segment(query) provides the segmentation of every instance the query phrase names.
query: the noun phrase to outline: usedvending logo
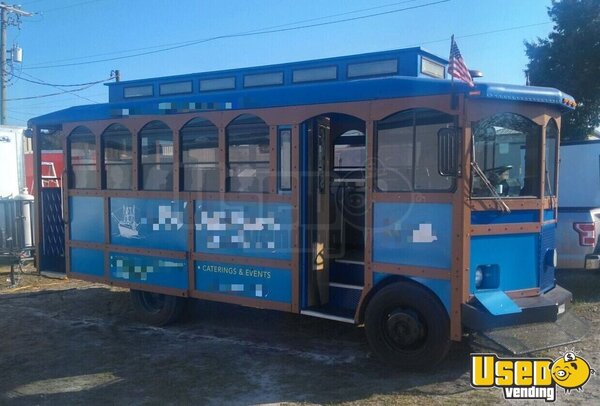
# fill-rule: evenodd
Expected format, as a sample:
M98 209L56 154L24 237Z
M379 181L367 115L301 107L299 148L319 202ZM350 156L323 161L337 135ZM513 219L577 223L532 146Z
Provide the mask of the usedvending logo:
M583 387L595 372L586 360L573 350L562 352L560 357L554 360L547 358L501 358L494 354L471 354L471 385L475 388L483 388L496 387L502 389L505 399L542 399L548 402L555 402L557 386L563 388L566 394L575 389L582 391Z

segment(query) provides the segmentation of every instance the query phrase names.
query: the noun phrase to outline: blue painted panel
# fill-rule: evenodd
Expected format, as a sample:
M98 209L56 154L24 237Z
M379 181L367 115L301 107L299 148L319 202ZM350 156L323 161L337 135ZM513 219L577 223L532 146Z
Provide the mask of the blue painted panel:
M449 280L432 279L417 277L406 277L420 284L425 286L431 290L440 300L442 302L448 313L450 313L450 303L451 289ZM375 272L373 274L373 284L374 286L380 282L384 279L393 275L385 273Z
M498 289L503 291L533 288L538 287L539 234L519 234L517 235L500 235L476 236L471 239L470 288L471 292L475 292L475 270L478 265L498 265L500 269L500 283Z
M90 249L78 248L71 248L71 255L70 260L71 272L72 272L102 277L104 276L104 255L103 251Z
M555 223L543 225L541 232L540 241L539 268L539 279L540 289L544 292L554 287L555 283L555 267L548 265L548 256L553 255L547 251L556 248L556 232L557 224Z
M373 257L376 262L443 268L450 269L451 257L452 206L448 204L390 203L375 203L374 208L373 245Z
M509 213L498 211L484 211L472 212L471 217L471 224L498 224L515 223L534 222L538 222L539 216L539 210L516 210Z
M104 205L102 197L90 197L74 196L69 198L70 236L71 240L99 243L104 243Z
M140 247L183 251L187 251L187 232L188 228L187 219L187 202L167 200L156 200L125 198L110 198L111 222L111 236L110 240L112 244L134 247Z
M268 203L221 201L196 201L195 221L196 251L203 253L278 259L291 259L291 234L292 230L291 217L292 208L290 204L284 203Z
M204 292L216 293L231 296L237 296L286 303L291 303L291 274L289 270L269 268L260 266L207 262L196 262L196 290Z
M111 279L144 284L161 287L184 289L188 289L188 278L187 261L176 259L170 259L122 253L110 253L110 275Z
M509 297L504 292L495 290L493 291L481 291L474 294L475 296L490 313L495 316L518 313L521 313L521 308Z
M554 219L555 211L553 210L544 210L544 221L549 221Z

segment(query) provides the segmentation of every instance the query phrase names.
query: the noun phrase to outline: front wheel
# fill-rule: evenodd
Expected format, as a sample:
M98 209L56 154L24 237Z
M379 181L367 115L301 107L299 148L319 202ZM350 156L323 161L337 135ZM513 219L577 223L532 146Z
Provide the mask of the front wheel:
M423 286L413 283L403 281L394 283L384 287L372 298L367 307L365 315L365 330L368 341L374 353L383 361L392 365L415 370L422 370L431 368L444 359L450 347L449 330L449 319L445 308L434 294Z
M156 326L162 326L173 323L179 319L184 311L186 302L185 298L150 292L131 289L130 293L134 310L138 319L145 323Z

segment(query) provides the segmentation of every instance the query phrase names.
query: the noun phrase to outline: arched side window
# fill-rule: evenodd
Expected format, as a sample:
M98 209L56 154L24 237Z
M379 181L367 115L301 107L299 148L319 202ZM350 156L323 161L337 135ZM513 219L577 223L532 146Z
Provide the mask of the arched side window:
M127 190L132 188L132 135L127 128L119 124L113 124L105 130L102 136L102 142L104 165L104 176L106 189L119 190Z
M227 179L228 191L235 192L246 192L263 193L268 192L269 166L269 127L264 121L254 115L242 115L229 124L226 131L228 154L227 162L228 166L228 175Z
M397 113L378 122L376 130L376 186L379 191L390 192L421 191L450 191L453 187L454 183L452 178L442 176L438 173L437 134L440 129L454 126L455 120L454 116L431 109L414 109Z
M87 127L79 126L69 136L69 147L70 187L76 189L95 189L97 185L96 176L96 143L94 134Z
M164 123L160 121L152 121L142 128L140 132L140 174L142 182L142 190L171 191L173 186L173 135L171 129Z
M201 118L195 118L186 124L180 131L181 141L181 161L183 170L181 180L181 189L187 191L219 191L218 139L218 130L216 126L208 120Z
M482 171L485 179L473 172L472 196L477 197L489 197L498 195L502 197L539 197L541 185L540 178L540 160L541 128L532 121L520 115L512 113L502 113L479 121L473 124L474 161Z
M556 177L557 153L559 134L558 126L555 120L551 119L548 123L546 129L545 173L545 196L556 196Z

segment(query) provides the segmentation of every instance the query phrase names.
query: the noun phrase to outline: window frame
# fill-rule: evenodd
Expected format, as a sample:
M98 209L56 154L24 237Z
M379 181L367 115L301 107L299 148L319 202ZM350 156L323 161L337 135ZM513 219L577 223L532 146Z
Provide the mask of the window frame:
M133 190L134 184L133 174L135 165L133 152L134 144L134 138L132 133L128 128L123 125L118 123L114 123L107 127L101 134L101 145L102 175L102 190L113 190L118 191ZM129 148L130 162L127 164L122 161L110 163L107 163L106 158L106 139L112 137L116 138L119 134L112 134L108 133L113 128L117 128L122 127L127 131L129 139ZM131 167L130 174L129 187L125 188L110 188L108 185L108 166L114 166L128 165Z
M277 188L279 192L286 193L290 193L292 190L292 169L293 149L292 145L293 141L292 136L292 127L288 125L283 125L278 127L277 132ZM289 186L283 186L284 173L282 165L283 159L283 137L289 137L289 157L287 157L289 161L289 166L286 178L288 178Z
M68 176L68 188L75 190L95 190L99 188L97 172L98 174L98 144L96 135L86 126L78 126L70 132L67 138ZM73 141L78 138L87 138L93 140L94 149L93 150L94 163L73 163ZM89 167L94 166L93 175L93 186L89 187L76 187L75 184L77 178L75 175L75 167ZM78 133L79 130L85 131L88 133Z
M479 164L476 160L476 149L475 140L476 130L479 123L485 120L489 120L495 117L509 114L520 118L529 122L537 135L537 151L529 156L530 160L533 155L537 160L537 164L532 167L538 169L537 178L537 184L534 183L532 187L536 194L508 196L502 196L502 199L508 200L521 199L540 199L544 197L541 192L542 182L542 152L544 133L544 126L537 123L529 117L512 111L498 111L470 123L472 131L471 140L472 144L471 151L471 160ZM469 181L469 199L478 200L494 199L494 196L475 196L473 193L474 188L475 176L472 171ZM527 156L525 159L523 167L524 173L523 177L524 179L523 185L520 185L521 189L525 188L526 179L528 178L527 173L527 169L531 166L527 164ZM526 133L524 139L526 143L523 144L526 148L533 134L534 133ZM493 158L495 162L496 156L494 151ZM482 171L486 171L485 167L482 167Z
M545 126L544 133L545 154L544 167L544 173L542 174L544 177L544 197L557 197L558 183L558 168L559 164L558 161L560 142L560 128L557 122L554 118L550 118ZM548 194L547 186L546 181L546 174L548 170L548 151L550 150L548 146L548 129L551 123L553 123L556 129L556 133L554 149L554 159L552 163L553 169L554 179L550 179L550 182L548 182L552 188L552 193Z
M139 130L137 138L138 148L138 157L137 161L138 169L138 189L142 191L161 192L174 190L175 175L174 170L176 161L175 152L175 145L174 132L168 124L160 120L152 120L148 122ZM143 161L144 157L143 150L144 146L143 145L144 131L152 131L157 129L147 128L154 123L161 123L166 127L158 129L160 130L169 131L171 135L170 139L173 150L171 162L145 163ZM145 187L144 174L145 174L144 167L151 166L159 166L161 165L170 166L170 173L167 174L166 182L168 187L170 176L170 181L171 187L159 188L149 188Z
M236 116L225 128L225 143L224 147L226 154L225 164L226 166L226 170L225 189L227 193L245 193L266 194L270 193L270 187L264 188L264 178L262 184L259 183L259 191L243 190L232 190L232 179L235 177L230 175L232 169L232 165L247 165L252 166L252 164L266 165L268 176L272 176L271 169L271 158L270 149L273 141L271 135L271 127L259 116L254 114L249 113ZM252 117L258 121L250 125L262 125L265 127L268 141L269 157L267 160L256 161L232 161L231 158L230 129L232 126L241 125L236 123L242 120L243 117L246 118ZM260 144L247 144L250 145L255 145L260 148ZM268 177L266 183L270 183Z
M458 122L459 116L429 107L416 107L395 112L380 120L375 121L373 125L374 129L374 146L373 151L374 159L373 188L375 193L452 193L456 191L457 185L456 177L452 177L452 180L448 188L416 188L417 150L417 124L419 112L433 112L450 117L452 118L451 125L459 131L462 131L458 126ZM379 150L379 124L392 117L400 114L411 112L412 129L411 132L412 160L411 165L410 188L405 190L384 190L379 187ZM437 159L438 155L437 148L432 152ZM437 171L437 163L435 166L435 173L439 175Z
M201 116L197 116L188 121L187 123L180 128L178 136L179 136L180 149L179 154L180 177L179 182L181 191L190 192L220 192L220 184L221 173L219 164L220 148L220 129L212 121ZM183 132L193 121L210 123L205 127L213 127L216 133L216 146L213 148L217 151L215 155L217 160L213 162L186 162L184 159L185 146L186 144L184 138L185 134ZM217 185L216 189L189 189L185 187L185 178L186 180L185 171L186 167L204 165L208 165L210 164L214 164L218 174Z
M151 83L146 85L130 86L123 87L123 98L126 99L144 98L149 97L153 97L154 95L154 87ZM149 88L150 90L150 94L132 95L127 95L127 90L134 89L141 89L144 88Z

